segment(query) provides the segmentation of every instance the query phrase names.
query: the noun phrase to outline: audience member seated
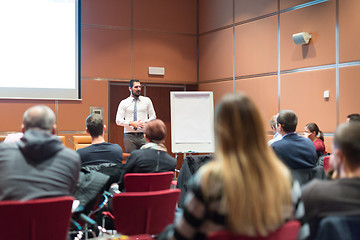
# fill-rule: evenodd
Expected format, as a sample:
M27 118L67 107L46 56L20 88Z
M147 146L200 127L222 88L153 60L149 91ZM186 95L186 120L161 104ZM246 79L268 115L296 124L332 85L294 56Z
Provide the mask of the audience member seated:
M314 180L303 187L303 199L305 206L306 219L310 222L311 236L315 236L319 222L323 218L329 216L337 216L356 215L360 216L360 129L360 122L350 122L339 126L335 133L333 145L333 151L331 157L331 163L339 179L326 181Z
M103 117L99 114L92 114L87 117L85 122L86 126L86 130L88 134L90 134L92 141L90 146L83 148L77 150L81 158L82 166L91 165L95 165L105 163L110 163L122 165L122 156L123 152L121 147L117 144L113 144L105 142L104 137L104 132L106 128Z
M347 117L347 122L351 122L355 121L360 122L360 114L355 113L353 114L349 114Z
M141 147L141 149L133 151L127 160L124 176L127 173L150 173L171 171L175 171L176 165L177 164L176 159L167 154L167 150L163 142L166 135L166 127L164 122L160 119L156 119L146 123L144 130L144 135L146 144ZM123 191L124 186L123 175L119 185Z
M300 198L301 192L300 185L296 182L292 182L291 175L288 169L276 156L267 144L261 116L255 105L246 95L240 93L226 95L218 105L215 112L215 132L216 144L215 159L201 167L191 180L189 187L189 193L186 198L184 210L175 221L175 225L168 226L158 239L205 239L208 234L221 230L228 230L233 233L248 236L266 236L281 227L287 220L300 217L304 210ZM300 231L304 235L307 224Z
M316 161L317 157L314 145L311 140L300 136L295 132L298 120L296 113L291 110L281 110L278 115L277 120L277 125L279 133L282 135L282 139L276 142L271 145L277 156L291 169L297 169L312 168L316 166Z
M23 118L22 131L24 135L18 142L4 143L0 144L0 201L5 200L25 200L41 198L72 195L75 189L78 179L81 165L80 158L76 152L64 147L60 139L55 134L56 130L55 115L49 107L37 105L32 107L25 111Z
M274 134L273 139L269 140L268 143L270 145L271 145L275 142L281 139L282 139L282 137L280 133L278 132L276 118L277 120L277 115L274 115L270 120L270 126Z
M317 157L320 157L322 155L326 154L324 140L324 136L322 131L321 131L316 123L309 123L305 125L304 133L305 137L310 139L313 143L314 144L317 155Z

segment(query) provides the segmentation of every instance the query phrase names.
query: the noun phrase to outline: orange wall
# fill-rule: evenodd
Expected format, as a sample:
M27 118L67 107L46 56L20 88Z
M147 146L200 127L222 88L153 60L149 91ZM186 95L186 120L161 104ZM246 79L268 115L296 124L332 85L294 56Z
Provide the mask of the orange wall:
M192 0L105 0L87 0L81 2L81 92L82 100L74 101L51 100L47 101L29 100L0 100L0 108L4 114L0 127L0 135L6 135L10 132L20 131L23 112L29 107L35 104L45 104L51 107L56 114L58 125L58 134L66 136L66 146L72 147L70 140L73 135L86 135L84 121L90 112L90 107L104 107L105 121L109 127L109 102L110 82L127 82L132 78L136 78L145 83L197 84L197 2ZM148 76L148 66L165 67L165 76Z
M299 117L298 131L303 131L304 125L309 122L316 122L326 135L325 143L329 152L334 130L338 124L344 122L348 114L360 112L359 82L360 68L360 31L357 25L360 21L360 1L344 0L330 0L326 2L306 7L299 6L311 0L305 0L290 1L284 0L233 0L220 1L210 0L199 0L199 90L214 91L215 103L219 101L224 94L236 91L244 91L254 100L262 113L264 124L269 131L269 119L281 109L293 109ZM313 36L309 45L295 45L292 39L292 34L305 31ZM322 93L326 90L330 90L330 98L325 100Z
M111 83L127 82L132 78L137 78L148 84L155 83L185 85L199 83L199 90L213 91L216 104L224 94L237 90L242 90L251 96L260 109L267 129L270 117L281 109L287 108L294 109L299 115L299 131L302 131L304 123L312 121L317 122L330 139L338 123L344 122L347 114L360 111L360 101L358 91L360 84L357 77L360 73L360 32L357 24L360 20L360 1L346 0L332 0L304 8L296 9L300 5L311 0L221 0L105 0L82 0L81 13L81 64L82 100L76 101L0 100L0 108L6 115L0 125L0 136L20 129L21 117L25 109L34 104L47 104L57 113L58 134L71 138L72 135L85 134L84 120L89 113L89 107L104 107L105 121L109 124L109 95ZM309 45L301 46L293 44L291 34L307 30L313 35ZM148 66L165 67L165 76L148 76ZM330 91L330 101L325 101L322 96L325 89ZM72 145L67 138L67 146Z

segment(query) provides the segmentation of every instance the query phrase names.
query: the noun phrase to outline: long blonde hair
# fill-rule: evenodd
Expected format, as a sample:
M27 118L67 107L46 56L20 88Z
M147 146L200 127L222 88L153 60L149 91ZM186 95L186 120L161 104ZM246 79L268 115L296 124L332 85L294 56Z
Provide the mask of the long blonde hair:
M231 94L224 97L216 108L215 117L215 126L216 146L215 161L209 164L202 169L203 175L201 182L202 190L206 195L214 181L222 181L223 187L223 192L221 203L227 211L227 224L230 231L249 236L265 236L284 223L286 208L291 208L291 187L290 174L285 166L275 155L268 145L265 139L265 133L261 117L254 103L243 93Z

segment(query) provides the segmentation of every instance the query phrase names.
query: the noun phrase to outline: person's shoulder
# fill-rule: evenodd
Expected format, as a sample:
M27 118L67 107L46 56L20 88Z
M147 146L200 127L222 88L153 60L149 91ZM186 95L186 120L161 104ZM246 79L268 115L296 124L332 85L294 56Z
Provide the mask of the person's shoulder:
M120 145L119 144L113 143L104 142L104 145L106 145L110 147L115 150L120 151L122 151L122 149Z
M0 148L1 150L5 150L12 149L12 150L14 149L18 149L17 144L16 142L3 142L1 143L0 144Z
M76 152L79 153L79 154L88 152L92 147L94 145L89 145L89 146L77 149Z
M286 145L286 139L285 141L283 137L282 139L280 139L271 143L271 147L275 148L283 146L285 143Z
M146 151L144 151L148 149L138 149L136 150L135 150L131 152L129 158L128 156L128 160L130 159L134 159L140 157L145 154L146 154Z
M168 160L176 163L177 162L176 159L166 152L164 152L165 154L165 156Z
M75 161L80 162L80 157L79 153L69 148L65 147L61 150L60 149L60 154L62 154L62 156L68 159Z
M151 102L151 99L149 97L143 96L139 96L140 101L149 102Z
M318 195L318 194L322 194L322 192L331 192L332 185L333 186L335 185L339 182L336 180L325 180L315 179L306 184L302 187L302 193L304 198L312 198Z
M119 102L121 103L119 104L124 104L130 101L131 99L130 100L131 96L130 96L126 98L125 98Z

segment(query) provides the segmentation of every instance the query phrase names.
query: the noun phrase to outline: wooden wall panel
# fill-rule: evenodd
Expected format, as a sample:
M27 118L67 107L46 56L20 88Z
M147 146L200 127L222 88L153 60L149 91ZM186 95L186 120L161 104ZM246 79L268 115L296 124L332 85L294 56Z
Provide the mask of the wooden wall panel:
M332 147L333 137L329 137L325 136L324 139L325 149L328 153L332 153Z
M342 123L346 121L348 115L354 113L360 113L360 96L359 92L360 88L360 66L356 66L352 67L348 67L340 68L339 73L339 123Z
M81 70L81 76L86 77L117 78L122 78L129 79L131 75L131 46L130 31L109 29L98 28L82 27L82 33Z
M76 101L60 101L58 109L59 115L58 119L59 123L58 128L59 132L64 131L85 131L85 121L87 117L90 113L90 107L104 107L104 121L107 125L108 119L108 82L106 81L86 80L82 80L82 100Z
M0 126L0 132L21 132L21 126L23 119L23 115L26 110L31 107L35 105L46 105L52 109L56 115L54 101L48 100L43 101L41 100L8 100L0 99L0 110L3 114Z
M171 0L173 1L165 0L135 0L134 3L134 28L156 30L169 32L186 33L197 34L197 8L196 1L190 0Z
M106 0L106 2L103 0L86 0L81 2L81 24L88 24L105 25L123 27L130 27L131 19L131 0Z
M220 0L222 1L214 0L199 0L199 33L202 33L232 24L233 22L233 0Z
M250 0L252 1L244 0L235 0L235 22L238 22L246 20L264 15L275 12L277 12L278 8L277 5L277 0Z
M237 80L235 84L236 91L241 91L245 93L254 101L258 108L262 116L264 124L266 131L270 131L269 122L270 118L278 112L278 90L277 83L278 81L277 76L268 76L264 77L254 78Z
M292 1L286 0L280 0L280 9L283 10L281 9L286 9L292 7L294 7L301 4L313 1L314 0L290 0Z
M335 57L336 53L335 48L335 27L336 17L335 0L327 2L281 14L280 19L280 24L281 28L280 33L280 39L281 47L280 52L281 70L293 69L320 65L331 64L335 64ZM297 45L293 42L292 35L301 32L308 32L313 36L308 45Z
M124 143L123 139L124 133L124 128L116 124L116 115L118 107L121 101L122 100L128 97L129 97L130 93L128 89L128 85L125 83L123 84L118 84L114 85L112 84L111 83L109 93L110 91L109 112L109 142L119 144L123 149L124 151Z
M235 75L239 76L263 73L268 72L273 72L277 71L277 17L275 16L236 26L235 31Z
M360 33L359 29L360 17L359 11L360 7L360 1L346 0L340 0L339 3L339 56L340 62L353 61L360 61L360 44L359 46L360 38Z
M232 64L233 58L233 46L232 48L233 41L233 33L232 29L228 29L217 32L200 36L199 41L199 80L200 82L208 80L227 78L232 78L233 70Z
M221 81L223 82L219 82L199 84L199 91L211 91L213 92L214 102L214 106L216 106L223 96L229 93L232 93L233 91L233 82L231 81Z
M281 76L281 86L280 109L290 109L296 112L298 116L298 131L302 131L305 125L310 122L315 122L323 132L328 132L332 133L336 127L336 74L335 69L329 69L323 70L285 74ZM329 100L327 102L323 97L323 93L325 90L329 90L330 94Z
M196 37L192 36L164 34L162 33L136 31L134 34L134 77L142 80L146 80L154 82L188 83L196 83L197 79L196 48ZM165 67L165 76L148 76L148 67Z

